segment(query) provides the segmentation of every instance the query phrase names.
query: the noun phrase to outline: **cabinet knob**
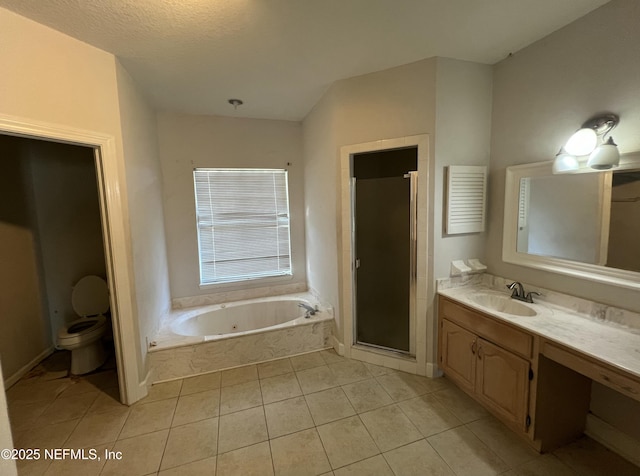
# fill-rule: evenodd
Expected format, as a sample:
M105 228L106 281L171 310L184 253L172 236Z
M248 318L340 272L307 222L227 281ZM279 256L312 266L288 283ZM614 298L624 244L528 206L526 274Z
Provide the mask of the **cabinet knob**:
M475 356L476 351L477 343L475 338L472 342L470 347L471 349L472 354L474 354Z
M478 346L478 351L477 349L478 355L478 359L482 360L482 347L480 346Z

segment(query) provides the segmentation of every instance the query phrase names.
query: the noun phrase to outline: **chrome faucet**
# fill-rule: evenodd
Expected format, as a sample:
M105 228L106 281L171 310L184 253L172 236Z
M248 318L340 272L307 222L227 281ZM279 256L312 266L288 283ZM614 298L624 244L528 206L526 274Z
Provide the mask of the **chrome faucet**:
M514 299L529 303L533 303L532 293L537 295L540 296L540 293L534 291L532 292L526 293L523 286L521 282L514 282L506 286L508 289L512 290L511 298Z
M306 310L305 317L306 318L308 318L314 315L318 312L318 309L316 305L316 308L315 308L304 303L298 303L298 307L304 308Z

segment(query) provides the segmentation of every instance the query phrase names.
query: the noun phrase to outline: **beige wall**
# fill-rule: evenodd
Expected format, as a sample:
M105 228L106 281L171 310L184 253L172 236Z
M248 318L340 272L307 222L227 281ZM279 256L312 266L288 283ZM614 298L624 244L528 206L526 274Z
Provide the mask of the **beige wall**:
M46 296L41 273L38 244L37 221L35 211L35 198L33 192L33 183L28 151L23 146L22 142L10 137L0 135L0 213L0 289L0 351L3 373L8 379L41 354L52 348L53 343L45 304Z
M339 335L343 335L343 320L339 313L341 281L338 265L341 208L339 175L341 146L419 134L430 134L429 225L430 243L428 268L431 277L448 276L450 259L477 257L483 258L484 236L475 234L452 237L443 236L442 225L443 203L442 179L444 167L450 164L487 164L489 153L491 98L491 67L461 61L433 58L387 70L336 82L317 104L303 122L304 137L307 268L310 287L335 308ZM433 362L435 358L435 347L429 346L427 360ZM428 314L432 316L433 288L428 300ZM427 333L433 334L433 319L427 322Z
M301 127L299 123L287 121L245 119L217 116L199 116L170 113L158 113L158 141L164 179L164 202L166 236L172 298L188 297L234 290L299 283L306 284L304 228L304 195ZM198 167L230 167L280 168L289 170L289 191L291 222L291 240L293 277L269 278L236 284L199 286L199 267L193 179L193 169Z
M437 58L436 88L435 173L434 195L436 204L434 218L434 278L448 277L452 260L474 258L484 259L486 232L457 235L448 235L444 234L445 169L449 165L461 165L488 166L490 153L492 98L492 66L443 58Z
M640 30L636 21L640 16L640 3L635 0L615 0L499 63L494 67L494 75L490 195L490 224L486 250L489 268L492 273L566 293L640 312L640 296L638 292L504 263L501 258L505 168L511 165L551 160L565 141L586 119L599 112L608 111L620 114L621 122L613 134L622 153L640 150L640 97L638 86L640 74ZM602 387L593 392L592 411L619 428L627 429L631 410L635 416L640 412L640 404L630 401L624 406L616 404L617 395ZM640 440L640 431L636 428L634 436Z
M140 377L144 378L148 369L146 363L148 343L152 340L160 325L163 317L170 308L170 295L162 195L162 173L160 165L157 140L157 129L155 112L149 105L126 70L117 62L116 71L123 148L126 169L132 253L137 311L137 325L139 341L138 364L141 371Z
M309 286L334 307L339 335L343 336L342 319L339 313L341 278L338 268L338 239L341 235L341 203L338 199L339 194L340 146L426 133L433 134L435 127L435 58L387 70L336 82L315 106L303 122L304 139L307 270Z
M337 198L339 178L339 150L337 132L335 124L338 108L338 100L333 90L335 84L315 106L303 122L303 146L305 194L304 198L305 212L306 270L309 288L334 308L335 318L338 325L338 332L342 334L339 301L340 283L338 265L338 248L339 232L338 228L339 212Z
M0 8L0 29L3 33L0 51L0 61L3 66L3 73L0 77L0 113L102 132L119 137L120 128L115 75L115 59L112 55L37 23Z

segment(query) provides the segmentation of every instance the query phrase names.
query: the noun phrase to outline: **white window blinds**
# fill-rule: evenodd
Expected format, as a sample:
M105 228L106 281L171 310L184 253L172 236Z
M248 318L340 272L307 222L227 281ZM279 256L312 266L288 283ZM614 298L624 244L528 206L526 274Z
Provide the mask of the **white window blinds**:
M283 275L291 275L290 236L287 171L276 169L200 169L194 169L194 174L201 284L215 284Z

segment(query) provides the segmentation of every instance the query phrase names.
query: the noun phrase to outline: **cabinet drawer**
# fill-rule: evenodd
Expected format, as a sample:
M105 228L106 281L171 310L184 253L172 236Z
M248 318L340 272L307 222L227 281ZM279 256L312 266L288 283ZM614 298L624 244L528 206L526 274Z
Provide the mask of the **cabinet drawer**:
M491 341L528 359L532 358L533 338L531 335L499 322L476 311L474 311L441 297L439 303L439 311L442 316Z
M549 342L545 342L542 346L542 354L546 357L560 364L573 370L617 391L635 400L640 401L640 381L632 379L613 370L603 365L596 361L575 353L560 346Z

